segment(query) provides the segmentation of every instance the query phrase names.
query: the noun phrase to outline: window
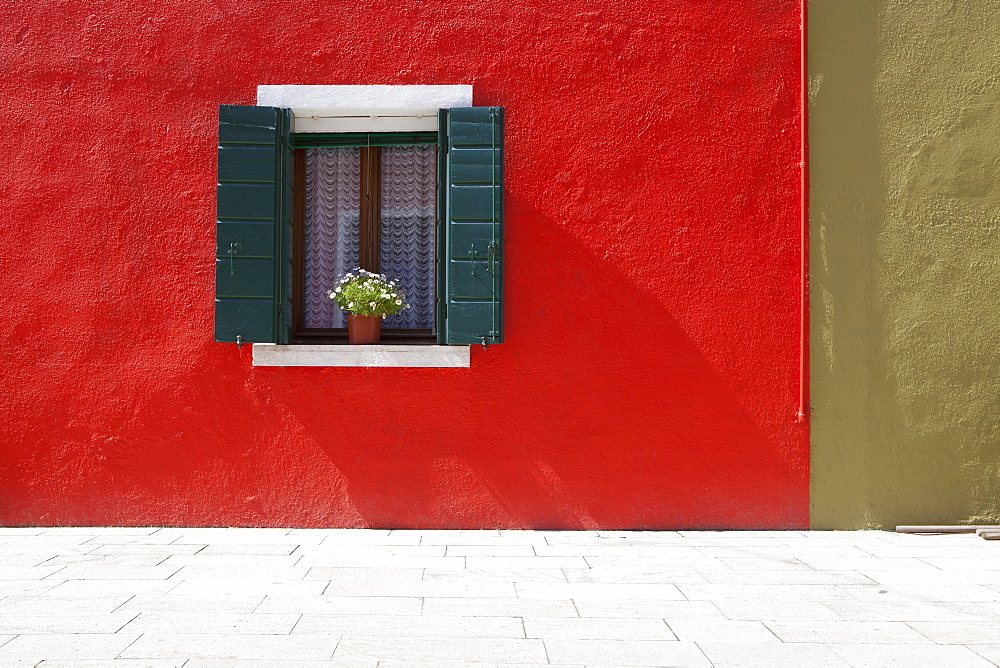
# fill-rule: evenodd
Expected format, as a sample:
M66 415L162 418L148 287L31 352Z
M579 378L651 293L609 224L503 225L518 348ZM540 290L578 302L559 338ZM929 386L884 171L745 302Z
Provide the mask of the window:
M332 342L340 339L339 315L325 297L332 275L357 266L387 272L400 279L414 306L405 316L386 320L387 341L422 341L456 345L502 342L502 241L503 109L471 107L439 110L439 132L389 136L372 133L291 134L291 110L272 107L220 107L215 336L217 341L276 343Z
M342 341L346 335L344 314L326 295L336 277L357 267L383 273L404 286L410 308L384 320L381 337L386 341L434 343L436 311L435 242L437 186L437 133L351 133L332 137L312 134L291 135L294 149L293 179L295 184L292 255L293 315L291 342Z

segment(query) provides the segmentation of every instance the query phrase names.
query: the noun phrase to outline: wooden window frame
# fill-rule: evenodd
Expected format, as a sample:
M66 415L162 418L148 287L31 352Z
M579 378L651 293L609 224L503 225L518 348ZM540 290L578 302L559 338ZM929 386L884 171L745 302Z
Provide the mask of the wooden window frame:
M306 171L306 148L293 148L293 191L291 261L292 285L292 311L291 344L315 344L348 343L347 328L305 328L304 323ZM360 146L360 172L359 267L379 274L380 258L381 199L381 149L383 145ZM382 343L433 345L437 343L436 327L429 329L404 329L383 327L381 331ZM439 222L435 220L435 235ZM439 265L435 256L434 267Z

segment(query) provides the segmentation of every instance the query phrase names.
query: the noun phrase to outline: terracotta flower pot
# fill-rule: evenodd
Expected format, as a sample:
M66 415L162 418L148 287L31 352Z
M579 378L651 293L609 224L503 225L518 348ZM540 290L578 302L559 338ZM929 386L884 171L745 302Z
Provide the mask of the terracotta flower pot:
M347 320L348 337L350 344L377 344L380 340L380 332L383 317L366 316L349 314L346 316Z

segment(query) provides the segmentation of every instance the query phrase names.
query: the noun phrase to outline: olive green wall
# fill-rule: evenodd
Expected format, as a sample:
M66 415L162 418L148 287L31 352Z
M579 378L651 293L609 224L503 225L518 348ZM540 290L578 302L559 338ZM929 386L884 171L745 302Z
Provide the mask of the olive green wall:
M812 359L812 524L816 529L893 527L898 524L1000 523L1000 207L1000 0L809 0Z

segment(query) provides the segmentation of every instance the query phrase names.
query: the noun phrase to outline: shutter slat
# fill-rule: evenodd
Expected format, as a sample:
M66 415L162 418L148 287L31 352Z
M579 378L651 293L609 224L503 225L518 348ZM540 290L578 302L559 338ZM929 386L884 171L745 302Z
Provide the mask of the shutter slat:
M447 134L444 221L445 284L443 298L446 303L442 342L450 344L498 343L503 341L503 317L502 308L503 272L503 109L498 107L448 109L443 112Z
M284 256L283 229L287 222L286 194L290 156L289 141L289 112L279 108L224 105L220 107L218 166L215 327L215 341L278 342L281 323L279 307L284 291L279 259Z

